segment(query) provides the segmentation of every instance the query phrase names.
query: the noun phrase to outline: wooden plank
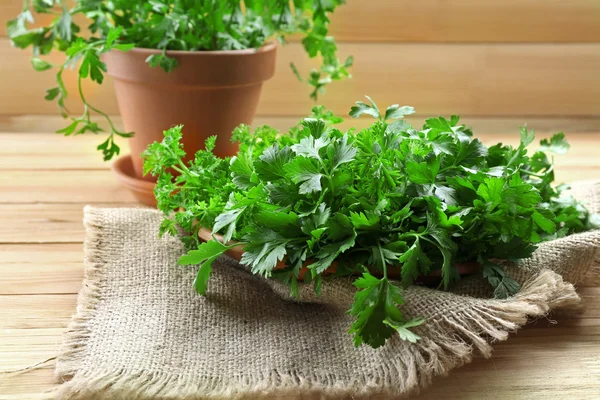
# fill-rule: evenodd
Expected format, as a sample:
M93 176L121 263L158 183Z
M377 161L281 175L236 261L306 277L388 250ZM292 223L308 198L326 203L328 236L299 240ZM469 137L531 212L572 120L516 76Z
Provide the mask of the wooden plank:
M0 261L0 271L2 274L2 280L0 283L0 295L23 294L54 294L77 293L81 287L81 283L83 278L83 250L80 254L81 261L77 262L41 263L34 264L30 263L9 263Z
M72 315L75 311L77 294L39 295L23 295L6 295L0 296L0 329L18 329L53 328L62 328L66 327ZM25 281L22 285L26 285Z
M339 46L341 54L355 54L356 63L352 71L353 79L332 84L322 99L323 103L336 113L343 114L349 111L349 106L366 94L370 96L381 106L397 103L413 105L421 117L436 114L454 114L474 116L537 116L560 115L565 116L600 115L600 88L597 71L600 66L600 45L459 45L348 44ZM314 64L306 62L291 45L281 49L278 59L278 73L265 85L258 113L265 115L293 115L298 110L308 109L311 104L304 87L290 83L291 75L285 72L290 61L294 61L302 72Z
M5 329L0 332L0 365L2 365L2 371L15 370L37 364L45 359L49 359L55 356L59 350L65 328L40 328L38 329ZM21 377L25 376L31 379L41 372L44 375L49 372L53 372L55 361L51 360L26 373L4 375L4 379L0 379L0 393L7 394L16 394L21 392L14 392L8 391L6 386L2 384L7 380L12 382L17 388ZM44 391L43 383L39 381L40 385L29 386L20 388L27 390L32 394ZM54 380L48 379L48 384L54 384ZM0 396L0 400L5 398Z
M476 135L483 134L504 134L518 132L518 127L525 123L539 133L554 133L562 131L568 134L575 132L587 133L591 132L596 133L600 132L600 117L537 117L533 116L521 117L480 117L462 115L461 122L472 127ZM27 153L32 152L30 138L34 137L40 140L54 152L74 159L71 163L81 169L95 169L104 164L101 160L97 162L96 157L89 157L88 154L98 154L88 148L97 144L102 139L93 135L81 135L59 140L47 137L27 136L22 141L19 135L13 136L0 136L0 153L3 157L7 157L14 153ZM0 131L2 135L11 134L47 134L65 127L68 122L58 115L0 115ZM298 123L303 116L259 116L255 117L252 126L270 125L284 133ZM367 117L356 119L350 117L345 113L340 115L346 120L337 126L339 129L346 130L351 128L362 129L368 126L373 120ZM415 127L421 127L426 117L417 117L407 116L406 120ZM118 128L122 129L122 121L120 116L115 115L111 117ZM101 118L94 118L95 122L107 129L107 126ZM118 138L118 143L127 151L126 142ZM9 165L6 161L0 160L0 165ZM90 145L86 140L92 141ZM438 116L433 114L429 116Z
M423 0L411 2L402 2L395 0L376 0L366 4L357 0L348 0L348 4L338 9L331 19L331 31L338 41L362 42L364 41L381 42L600 42L600 3L583 0L457 0L452 1L438 0Z
M0 380L0 399L5 400L46 400L55 399L56 396L48 392L56 387L56 381L54 377L54 369L53 371L54 361L43 368L33 370L26 373L14 374L9 374ZM35 361L41 361L40 357Z
M103 136L89 135L84 135L71 138L49 133L0 133L0 170L12 171L27 170L108 170L112 163L102 161L101 157L95 148L98 141L103 140ZM566 157L557 157L559 167L565 165L586 167L597 165L598 158L595 146L599 136L597 132L589 133L569 132L566 136L572 147ZM517 123L513 127L509 133L487 133L483 131L476 131L476 137L480 138L487 146L502 142L513 145L518 144L519 138ZM362 118L358 120L347 120L340 128L350 128L351 125L365 127L373 120L369 118ZM552 133L536 131L538 140L550 137ZM119 142L126 149L125 139ZM421 126L420 123L414 126Z
M76 203L81 204L90 203L135 203L134 197L125 187L120 185L111 171L105 170L82 171L78 170L50 171L37 171L33 173L26 171L13 171L9 174L1 174L0 179L0 203L37 203L41 202L52 203Z
M562 399L565 393L580 399L593 399L600 387L597 378L600 368L600 360L598 356L600 319L584 319L574 318L561 320L555 325L542 320L520 331L505 342L497 344L492 360L487 360L477 357L473 363L452 372L449 377L436 379L432 387L423 391L416 399L432 399L445 398L474 400L483 398L506 399ZM47 327L45 321L40 328L26 328L12 327L0 330L0 363L7 368L20 368L43 360L57 353L64 326ZM33 399L56 386L52 376L54 362L49 362L38 369L22 374L9 374L0 380L0 393L11 396L6 399ZM55 296L18 296L28 298L18 303L16 309L20 312L44 309L44 303L57 300ZM70 308L68 301L58 301L61 307ZM575 326L571 323L585 321L587 325ZM598 303L597 291L590 298ZM376 399L392 399L376 395Z
M346 114L353 103L368 94L382 106L397 103L414 105L421 116L436 114L456 114L477 116L600 116L600 86L597 72L600 68L600 44L553 45L425 44L362 44L346 43L339 46L342 57L353 53L356 61L352 71L354 79L333 83L319 101L338 114ZM37 73L29 65L29 53L11 47L7 39L0 39L0 73L11 78L0 80L0 114L56 114L56 105L43 99L45 89L55 85L52 71ZM314 60L308 60L302 52L298 43L292 43L279 49L276 75L265 84L258 110L258 115L283 116L305 116L314 104L308 97L309 88L304 84L297 82L288 65L293 61L301 71L308 71L317 64ZM100 86L87 82L85 88L87 100L109 114L119 114L110 79ZM76 99L74 72L70 70L65 83L72 94L68 105L75 114L82 111ZM54 62L60 61L60 57L53 56L49 59Z
M0 218L8 228L0 233L0 243L81 243L84 237L83 220L83 206L79 204L5 204L0 206Z
M0 133L0 170L7 170L66 169L88 170L101 169L105 170L110 168L111 164L103 161L102 154L95 148L106 139L106 135L80 135L67 137L59 134L55 134L48 128L44 134ZM127 139L117 138L116 143L121 146L123 153L128 153ZM66 122L60 117L55 117L57 127ZM48 125L40 121L43 128Z
M334 15L330 27L331 33L338 41L361 42L587 42L600 41L600 5L596 2L585 0L487 0L483 1L463 0L449 2L442 0L423 0L416 2L400 2L396 0L379 0L371 2L367 6L358 0L348 0L346 5L339 7ZM22 2L13 0L0 0L0 14L7 20L17 15L22 7ZM52 21L52 16L39 14L36 18L36 26ZM84 18L75 18L82 27L89 25ZM0 27L0 36L6 36L6 28L4 24ZM289 40L299 40L297 36Z
M53 264L81 262L83 259L83 246L80 244L2 244L0 247L2 254L2 262L11 263L21 263L42 264L47 263L47 265Z
M0 299L2 299L2 295L33 294L74 294L79 292L83 276L83 247L82 243L72 244L0 244Z
M0 233L0 244L21 243L82 243L84 238L83 213L84 206L78 203L70 204L52 204L40 203L38 204L0 204L0 221L4 223L4 228ZM107 203L106 207L136 207L139 205L128 203Z
M0 302L3 295L64 294L76 294L81 287L83 276L83 247L82 243L72 244L0 244L0 296Z
M44 140L39 145L31 139L33 154L39 154L33 157L28 153L16 153L11 156L8 165L0 161L0 169L8 170L12 173L0 175L0 187L5 188L0 193L0 203L33 203L37 202L54 203L134 203L133 196L117 182L111 171L106 169L85 171L81 170L71 170L73 163L66 158L58 157L52 152L43 152ZM572 134L568 136L572 146L569 155L556 157L557 173L557 182L585 179L600 179L599 167L600 163L596 150L597 134ZM494 134L478 136L487 144L494 144L501 141L513 144L518 143L518 134L508 135ZM98 137L92 136L82 137L75 140L94 141ZM92 142L84 151L86 155L95 150ZM107 168L107 165L94 161L99 168ZM36 159L34 164L26 164L32 158ZM56 137L57 142L62 142L64 138ZM538 137L548 137L548 134L542 134ZM34 140L39 135L31 135ZM4 158L0 152L0 159ZM0 134L0 139L5 135ZM9 134L4 138L10 138Z
M62 242L69 243L81 243L84 237L83 222L83 206L79 204L0 204L0 219L4 225L4 229L0 233L0 243L58 243Z
M587 344L580 343L577 336L569 336L558 340L554 338L524 342L520 345L516 344L518 337L511 338L508 342L499 344L491 360L483 360L479 358L475 362L464 367L444 378L434 381L432 386L414 399L433 399L448 398L466 400L487 399L524 399L531 400L577 398L590 400L595 399L600 388L597 378L598 357L590 356L600 345L598 341Z
M0 204L0 221L4 223L4 228L0 233L0 244L21 243L82 243L84 238L83 213L84 206L78 203L72 204L52 204L40 203L38 204ZM109 207L117 207L121 206L130 207L138 205L128 203L105 204Z
M88 171L64 169L51 170L45 169L33 172L26 170L13 170L9 173L0 175L0 185L3 189L0 193L0 203L77 203L135 203L133 196L128 190L117 182L111 171L107 170L92 170ZM582 179L600 179L600 160L597 156L594 135L581 135L588 138L580 142L572 140L574 148L572 157L556 157L556 182L565 182ZM516 136L504 136L490 136L495 139L489 141L482 139L488 143L494 143L500 140L508 140L514 143L518 140ZM53 156L49 156L49 161L56 160Z
M62 143L71 138L55 137L51 134L25 134L28 140L20 142L31 143L30 153L17 152L6 155L0 149L0 170L12 171L16 173L27 171L54 171L61 176L68 176L70 172L76 175L89 168L94 168L90 173L104 176L111 164L100 161L90 161L89 165L82 163L78 170L72 170L75 160L92 160L97 157L93 152L97 137L92 135L77 137L79 142L77 148L81 150L83 154L79 154L74 151L67 156L57 157L53 150L60 150ZM582 172L600 167L600 160L596 146L598 139L598 133L572 133L566 136L572 147L566 155L555 157L557 173L565 179L575 173L578 167ZM506 134L493 133L475 135L489 146L501 142L506 144L517 145L519 141L519 135L516 129L514 133ZM16 138L22 138L22 134L0 133L0 143L10 141ZM551 137L552 133L540 133L536 135L538 140ZM33 164L26 163L34 157L36 161ZM102 183L112 184L115 182L108 180ZM27 179L33 179L33 175L29 174ZM8 158L11 162L4 162L4 158ZM530 147L535 150L535 144Z
M4 295L37 294L77 294L81 286L83 277L83 244L0 244L0 296L0 302Z
M452 372L449 377L436 379L430 388L422 391L421 395L411 396L411 399L428 400L446 399L451 400L480 400L484 398L499 400L563 400L567 398L582 400L596 400L598 390L596 360L586 352L595 352L598 347L588 346L578 351L565 352L562 348L555 349L552 341L542 349L548 350L548 357L539 357L542 348L532 348L512 349L509 343L496 346L517 352L520 359L531 359L529 365L521 365L520 360L510 359L500 359L500 355L488 360L477 358L473 363ZM49 366L23 374L10 375L0 381L0 393L4 394L3 400L33 400L55 398L47 392L57 387L53 374L52 362ZM288 395L265 398L284 400L299 400L299 396ZM370 400L394 400L386 396L373 396ZM302 396L301 399L316 400L322 397L316 396ZM568 339L574 342L575 336Z

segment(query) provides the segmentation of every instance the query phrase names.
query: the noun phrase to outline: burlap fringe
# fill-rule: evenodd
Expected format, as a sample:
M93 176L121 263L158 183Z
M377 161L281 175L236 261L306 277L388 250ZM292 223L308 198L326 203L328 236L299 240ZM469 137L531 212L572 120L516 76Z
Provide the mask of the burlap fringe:
M596 255L591 267L587 274L585 279L587 285L595 286L600 285L600 247L596 251Z
M572 184L570 190L566 193L569 193L575 197L583 201L586 206L591 212L600 213L600 181L596 180L589 180L587 181L579 181ZM596 251L596 255L595 260L585 278L587 285L600 285L600 247Z
M101 293L103 278L102 268L104 264L102 249L103 234L102 229L102 211L86 205L84 212L84 224L86 232L86 240L84 245L86 257L84 261L85 267L83 286L79 293L76 312L69 324L68 328L63 337L63 343L57 361L55 373L57 380L62 381L69 379L76 375L79 368L79 364L85 355L85 346L89 338L90 332L86 323L93 318L96 312L96 307L101 298Z
M404 351L389 353L396 360L385 370L386 382L363 373L350 382L342 382L336 379L334 371L329 375L313 373L304 376L286 371L274 371L247 377L242 381L226 381L182 374L153 373L146 371L98 369L90 376L78 369L85 358L86 344L89 337L88 320L93 319L103 283L101 244L103 240L101 214L87 208L85 223L87 231L85 270L84 286L79 295L77 314L73 319L65 336L64 348L58 360L56 371L58 379L71 379L58 388L57 399L93 399L100 395L104 399L218 399L270 397L289 394L318 394L323 398L338 396L362 397L376 394L399 395L411 393L429 385L435 376L448 374L450 370L470 362L476 350L487 358L491 355L493 342L506 340L509 334L524 325L529 318L538 318L547 314L552 308L576 305L580 300L572 285L563 281L559 275L549 270L542 271L526 283L515 297L505 300L481 300L470 310L446 316L436 321L429 321L416 329L424 339L414 344L408 344Z
M576 306L581 300L572 284L564 282L558 274L548 270L544 270L527 282L515 297L505 300L488 300L482 301L471 309L458 315L450 315L432 324L424 324L422 337L428 337L414 345L418 348L411 356L415 357L414 361L399 371L404 375L398 382L406 382L406 387L398 391L402 393L415 391L430 384L433 378L439 375L447 375L449 371L471 361L476 350L487 358L492 355L492 343L506 340L509 334L523 326L529 319L544 317L552 308Z

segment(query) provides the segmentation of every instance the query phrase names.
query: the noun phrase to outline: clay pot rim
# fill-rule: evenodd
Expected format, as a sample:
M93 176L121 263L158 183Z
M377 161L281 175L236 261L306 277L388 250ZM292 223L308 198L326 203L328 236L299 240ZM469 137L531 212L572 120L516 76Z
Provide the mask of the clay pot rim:
M166 72L160 68L151 68L145 61L148 55L161 54L161 50L146 48L134 48L127 52L113 51L104 54L103 59L107 66L107 75L111 76L114 80L151 87L162 87L187 91L223 90L249 86L260 86L274 75L275 71L277 47L276 42L271 41L257 49L202 51L188 51L176 50L166 51L166 55L174 57L178 60L179 66L170 72Z
M258 48L253 48L238 50L189 50L191 51L183 50L166 50L166 55L177 56L187 56L198 57L205 56L209 57L222 56L235 56L246 55L251 56L255 54L275 51L278 43L272 40L267 42ZM160 54L164 51L158 49L150 48L135 47L128 51L130 52L151 55L156 54Z
M127 186L130 187L136 187L143 191L149 191L153 193L155 185L155 182L144 180L136 177L133 170L133 161L130 153L117 157L114 161L111 168L119 180Z

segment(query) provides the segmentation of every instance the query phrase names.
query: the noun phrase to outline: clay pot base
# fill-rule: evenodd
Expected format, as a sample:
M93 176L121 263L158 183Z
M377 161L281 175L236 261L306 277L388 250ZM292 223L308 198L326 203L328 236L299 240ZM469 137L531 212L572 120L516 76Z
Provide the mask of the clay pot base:
M118 157L114 162L112 166L112 170L115 174L118 181L130 190L134 195L137 201L149 206L156 207L156 201L154 195L154 191L155 183L138 178L135 175L133 164L130 154Z

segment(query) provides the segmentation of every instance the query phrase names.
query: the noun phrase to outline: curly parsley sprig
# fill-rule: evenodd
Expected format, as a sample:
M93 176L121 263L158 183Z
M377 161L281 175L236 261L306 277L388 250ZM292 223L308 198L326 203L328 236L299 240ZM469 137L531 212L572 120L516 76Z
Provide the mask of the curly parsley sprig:
M320 57L322 61L321 68L312 70L306 80L312 87L311 98L316 99L328 83L349 77L349 68L353 62L352 56L342 62L338 59L336 42L328 33L329 17L344 0L295 0L291 2L287 0L203 0L199 1L177 0L166 1L160 0L77 0L71 9L65 0L24 0L22 12L7 24L12 44L19 48L33 48L32 66L39 72L57 67L56 79L57 86L48 90L45 99L56 101L64 118L72 116L65 104L68 93L63 81L63 73L66 68L78 69L78 93L85 109L81 116L71 117L71 124L57 132L66 135L101 132L99 125L91 121L91 111L106 119L110 127L109 138L97 148L102 151L105 161L120 153L118 145L114 143L115 136L129 137L134 133L122 132L116 128L108 115L90 104L84 95L81 84L83 79L89 79L101 85L107 68L100 56L113 50L126 51L134 47L162 50L161 53L149 56L146 61L151 67L159 67L169 72L177 67L177 61L168 55L168 50L198 51L209 50L236 50L259 48L273 38L283 43L288 35L298 33L302 35L302 45L310 58ZM57 14L48 26L30 29L36 14ZM55 66L40 58L54 51L65 52L66 58L62 64ZM80 36L81 29L74 19L79 13L89 20L90 37ZM293 72L303 81L296 68L292 65Z
M413 107L393 105L382 112L372 100L357 103L349 113L354 117L368 115L377 119L368 129L343 132L332 125L340 121L321 107L312 109L314 114L284 136L268 126L260 127L252 134L247 126L238 127L233 137L241 144L236 157L221 159L211 154L216 139L212 137L189 165L182 163L181 126L167 131L163 142L151 145L145 153L145 170L159 176L155 193L159 207L166 215L160 231L175 233L178 225L191 235L184 237L189 252L179 260L182 265L200 265L195 285L197 291L205 295L213 261L233 246L244 245L243 263L258 275L277 278L289 284L292 294L297 295L301 268L308 267L304 283L312 283L318 293L327 270L336 262L336 276L357 275L354 284L358 290L348 313L356 318L350 330L357 346L363 343L378 347L396 332L403 340L416 341L419 337L413 330L423 319L405 317L399 308L403 301L403 291L421 277L438 270L441 276L441 287L446 288L460 278L455 265L467 262L480 262L484 279L489 282L497 298L505 298L519 291L519 284L509 277L497 260L516 261L530 256L538 243L596 227L590 213L577 200L562 194L565 186L553 187L554 172L550 154L563 154L569 147L562 133L542 141L538 151L529 152L535 133L522 127L519 147L498 144L489 148L473 137L470 128L459 124L459 116L429 118L421 129L412 128L402 117L414 112ZM196 233L201 226L223 235L222 243L216 240L202 243ZM393 282L388 273L393 269L400 272L401 282ZM283 261L286 268L276 268ZM170 170L180 174L172 177Z

